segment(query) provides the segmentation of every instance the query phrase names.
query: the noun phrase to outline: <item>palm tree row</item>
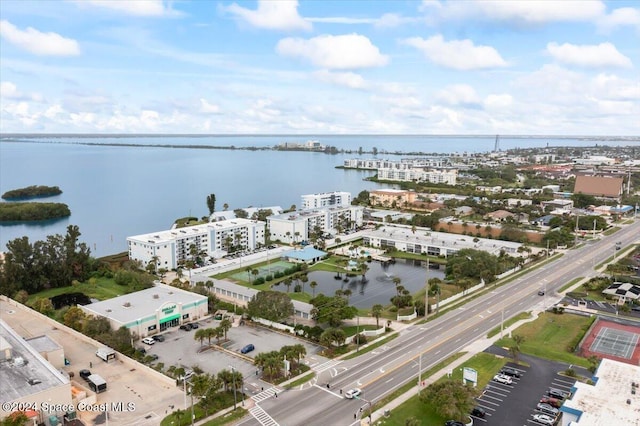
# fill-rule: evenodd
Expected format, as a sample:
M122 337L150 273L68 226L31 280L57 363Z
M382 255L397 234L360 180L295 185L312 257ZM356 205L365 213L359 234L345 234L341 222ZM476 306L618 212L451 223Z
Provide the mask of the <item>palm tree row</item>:
M211 344L211 339L216 337L218 345L220 342L220 338L224 337L224 340L227 340L227 334L228 330L232 327L232 322L226 318L221 321L219 326L215 328L206 328L198 329L194 335L194 340L199 340L202 346L204 340L207 339L210 346Z

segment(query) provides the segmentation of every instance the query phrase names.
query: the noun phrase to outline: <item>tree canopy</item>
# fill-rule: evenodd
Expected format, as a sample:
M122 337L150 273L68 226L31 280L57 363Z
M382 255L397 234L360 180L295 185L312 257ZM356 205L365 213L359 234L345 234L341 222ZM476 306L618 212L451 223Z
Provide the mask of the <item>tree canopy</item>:
M279 322L284 320L294 314L294 308L291 299L284 293L276 291L260 291L247 303L247 311L250 316L261 318L275 322Z
M348 301L344 298L338 295L331 297L325 296L324 294L320 294L310 301L310 302L314 307L311 312L313 319L320 323L327 323L333 327L338 327L344 319L349 319L354 318L357 313L357 308L348 305Z
M436 382L421 392L419 397L422 402L428 402L436 407L436 411L441 415L445 417L451 417L465 423L468 421L468 414L475 405L476 389L466 385L457 380L448 380L440 382Z

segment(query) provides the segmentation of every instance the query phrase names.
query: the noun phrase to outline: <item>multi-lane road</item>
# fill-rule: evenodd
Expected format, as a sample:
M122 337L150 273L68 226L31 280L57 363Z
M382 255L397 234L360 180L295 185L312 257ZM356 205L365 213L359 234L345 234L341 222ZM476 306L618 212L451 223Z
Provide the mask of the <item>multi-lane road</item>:
M580 248L568 251L562 256L502 286L490 289L483 295L425 324L412 326L402 331L398 337L385 346L351 360L343 361L320 373L317 384L302 390L292 390L280 393L277 398L270 398L260 402L260 408L266 412L272 420L259 420L252 418L240 423L249 426L297 426L351 425L359 423L361 407L366 407L366 401L377 401L409 380L416 380L420 365L424 370L459 351L470 343L484 336L504 320L535 307L545 307L547 302L559 288L576 277L588 277L596 274L593 267L616 253L616 243L624 247L640 239L640 220L607 237L586 243ZM345 400L341 393L356 387L363 389L362 399ZM546 296L538 296L539 289L546 289Z

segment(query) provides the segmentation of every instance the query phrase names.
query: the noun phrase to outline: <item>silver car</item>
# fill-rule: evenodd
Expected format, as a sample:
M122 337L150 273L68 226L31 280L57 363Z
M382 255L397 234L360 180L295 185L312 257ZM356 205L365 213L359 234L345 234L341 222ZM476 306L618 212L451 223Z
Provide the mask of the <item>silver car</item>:
M537 405L537 409L547 414L557 415L559 412L559 410L549 404L544 403L540 403L538 404Z

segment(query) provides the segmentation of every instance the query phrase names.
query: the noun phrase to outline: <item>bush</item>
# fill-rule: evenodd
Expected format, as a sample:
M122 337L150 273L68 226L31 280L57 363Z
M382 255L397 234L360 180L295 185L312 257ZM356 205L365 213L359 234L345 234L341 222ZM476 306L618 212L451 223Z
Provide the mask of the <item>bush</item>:
M367 343L368 340L366 336L365 335L361 333L354 336L353 343L356 344L362 345Z
M257 285L264 284L265 280L263 277L259 277L254 280L253 285Z
M567 368L564 373L569 377L576 377L576 373L574 369L572 368Z
M274 275L268 275L264 278L266 282L267 281L272 281L274 277L272 276Z

